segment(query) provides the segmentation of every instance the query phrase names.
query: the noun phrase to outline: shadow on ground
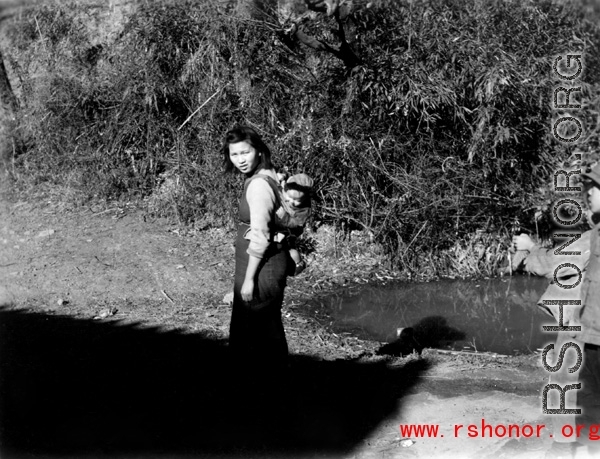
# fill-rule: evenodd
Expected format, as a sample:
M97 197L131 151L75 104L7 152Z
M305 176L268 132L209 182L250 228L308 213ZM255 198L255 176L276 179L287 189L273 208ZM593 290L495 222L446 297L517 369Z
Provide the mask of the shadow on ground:
M449 325L447 319L442 316L430 316L422 319L413 326L400 329L399 337L395 341L383 345L377 352L379 355L408 355L415 351L420 354L425 348L438 348L450 345L457 341L466 339L466 333Z
M334 456L346 454L386 417L399 409L398 399L418 381L427 364L418 359L399 368L391 368L382 363L329 362L293 355L290 368L285 375L263 375L231 365L225 343L200 336L120 324L2 309L0 315L0 439L1 457L192 457L297 457Z

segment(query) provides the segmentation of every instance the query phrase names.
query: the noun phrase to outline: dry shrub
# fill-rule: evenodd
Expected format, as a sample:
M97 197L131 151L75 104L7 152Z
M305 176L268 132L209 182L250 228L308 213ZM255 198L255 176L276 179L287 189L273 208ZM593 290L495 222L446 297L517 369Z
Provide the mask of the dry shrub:
M102 35L88 25L101 23L102 7L56 4L33 7L14 19L9 32L6 56L21 86L19 128L27 148L16 149L14 177L22 182L59 184L81 190L93 199L146 199L149 212L174 216L184 224L202 221L202 228L234 223L241 184L239 177L222 175L221 135L238 122L253 125L273 148L276 163L292 172L305 171L317 180L315 222L330 224L346 233L365 229L396 264L407 272L428 274L491 274L505 255L503 241L516 229L534 229L537 214L548 214L547 200L551 174L574 150L552 141L550 128L552 79L550 57L566 51L585 54L586 70L581 80L586 135L577 146L585 152L598 148L596 117L600 82L600 26L576 4L538 0L531 2L434 0L427 2L378 1L361 3L353 15L349 43L365 63L349 71L334 57L289 43L273 25L222 15L207 2L145 1L128 13L121 29ZM328 22L324 18L312 24L316 36ZM549 219L537 223L551 226Z

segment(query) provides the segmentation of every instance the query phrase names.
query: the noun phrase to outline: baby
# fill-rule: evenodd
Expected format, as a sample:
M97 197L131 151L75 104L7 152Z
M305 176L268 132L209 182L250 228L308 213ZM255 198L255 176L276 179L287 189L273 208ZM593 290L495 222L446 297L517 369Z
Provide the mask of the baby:
M294 275L298 275L305 269L306 265L295 245L296 238L302 234L305 225L311 214L311 194L314 182L308 175L302 173L291 176L285 181L284 176L280 176L281 180L281 185L282 205L276 212L279 226L282 227L285 234L281 233L283 238L287 238L290 256L296 265Z

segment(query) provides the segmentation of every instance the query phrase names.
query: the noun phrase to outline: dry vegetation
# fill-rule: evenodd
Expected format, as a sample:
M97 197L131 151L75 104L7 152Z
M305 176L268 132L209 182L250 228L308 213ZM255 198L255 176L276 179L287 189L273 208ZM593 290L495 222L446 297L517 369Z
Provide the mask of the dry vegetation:
M390 268L407 277L494 275L506 259L507 240L516 230L547 235L551 227L551 172L571 158L576 147L590 163L598 146L597 108L600 72L598 23L580 4L555 2L457 1L400 2L384 0L362 4L352 15L347 38L362 62L349 71L341 61L288 40L273 24L224 16L207 2L148 1L123 12L117 23L106 8L87 4L48 3L24 9L5 25L4 55L21 103L5 157L15 188L31 193L53 188L76 206L100 200L137 202L152 216L166 216L194 228L228 227L234 222L239 179L222 175L219 151L221 134L238 121L256 126L276 152L276 163L292 172L302 170L314 176L317 184L314 228L329 224L341 231L335 237L347 237L357 228L376 243ZM586 133L574 147L551 140L551 57L569 51L584 54L586 69L580 83ZM327 39L331 19L324 16L306 27L315 38Z

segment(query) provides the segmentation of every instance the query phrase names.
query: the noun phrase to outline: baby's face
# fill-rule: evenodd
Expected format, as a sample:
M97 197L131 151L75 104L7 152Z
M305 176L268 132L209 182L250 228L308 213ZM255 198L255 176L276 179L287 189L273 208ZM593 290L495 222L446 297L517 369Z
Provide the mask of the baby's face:
M297 208L302 207L303 203L305 199L305 193L301 191L293 189L289 189L284 192L285 201L292 207Z

